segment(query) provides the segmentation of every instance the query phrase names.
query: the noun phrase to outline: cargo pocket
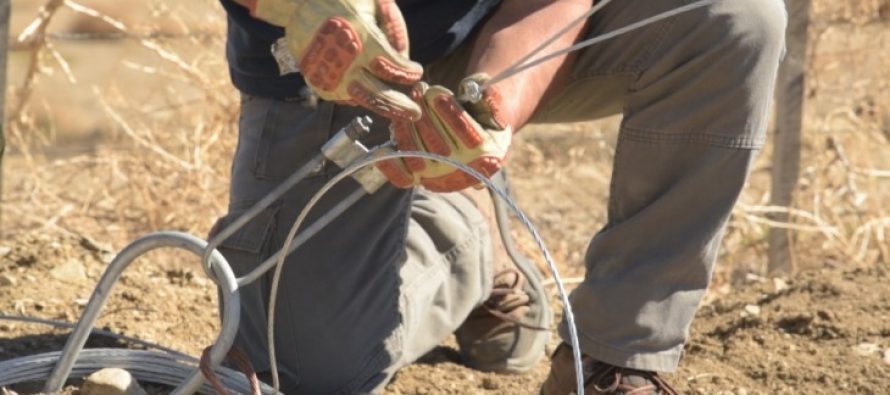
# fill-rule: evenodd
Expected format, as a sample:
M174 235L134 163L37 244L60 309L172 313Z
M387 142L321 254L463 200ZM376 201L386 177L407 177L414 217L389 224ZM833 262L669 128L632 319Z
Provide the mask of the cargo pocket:
M264 250L272 233L275 228L275 215L278 211L278 207L272 207L265 209L221 243L219 247L259 255ZM213 227L210 233L211 238L245 213L253 203L249 204L244 204L244 209L234 209L227 215L219 219Z
M241 317L235 343L247 354L256 372L266 372L270 369L267 352L268 345L266 333L269 286L268 276L262 276L254 282L241 287ZM270 241L277 226L276 217L279 207L272 207L263 211L220 244L219 250L225 257L238 277L248 274L272 254ZM251 205L245 204L231 208L228 214L217 221L210 233L211 238L242 215ZM284 380L291 386L299 382L296 367L289 366L281 372Z
M255 178L276 181L282 180L294 172L298 167L321 152L321 148L330 136L332 105L321 104L316 109L299 102L289 102L260 98L255 98L243 104L241 125L242 141L248 154L252 152L253 156L251 169ZM311 172L309 176L322 175L323 165Z

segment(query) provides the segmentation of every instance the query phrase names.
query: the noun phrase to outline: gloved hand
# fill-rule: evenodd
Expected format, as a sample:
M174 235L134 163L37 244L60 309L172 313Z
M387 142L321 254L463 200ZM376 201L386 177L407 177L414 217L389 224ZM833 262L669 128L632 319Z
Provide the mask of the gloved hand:
M400 151L425 151L441 155L465 164L489 177L496 173L502 166L512 139L512 128L504 121L500 108L501 98L493 87L483 91L483 99L477 103L459 103L451 91L441 86L429 86L421 81L414 89L411 96L423 110L419 122L393 121L391 127L392 138ZM378 162L377 168L397 187L404 188L421 185L434 192L449 192L461 190L479 183L476 179L448 164L420 158L407 158ZM490 77L482 73L468 77L481 84Z
M251 12L254 17L285 28L287 46L299 62L299 68L309 86L323 99L362 106L391 119L419 119L420 108L396 88L400 86L409 87L419 81L423 72L422 67L408 58L408 35L404 20L395 0L252 0Z

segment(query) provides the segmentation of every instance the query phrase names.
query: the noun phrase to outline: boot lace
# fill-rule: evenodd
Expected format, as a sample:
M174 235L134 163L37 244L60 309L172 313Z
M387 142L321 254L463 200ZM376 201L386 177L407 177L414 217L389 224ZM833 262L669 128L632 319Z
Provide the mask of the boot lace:
M531 299L527 293L518 288L522 275L517 269L507 269L495 276L502 279L508 276L514 280L503 282L496 282L490 296L482 306L488 313L499 319L516 325L523 328L548 332L549 328L540 327L523 322L521 320L510 313L519 308L530 305Z
M590 375L586 381L599 393L608 394L639 395L678 395L678 392L674 389L656 373L619 367L600 362L595 362L588 366Z

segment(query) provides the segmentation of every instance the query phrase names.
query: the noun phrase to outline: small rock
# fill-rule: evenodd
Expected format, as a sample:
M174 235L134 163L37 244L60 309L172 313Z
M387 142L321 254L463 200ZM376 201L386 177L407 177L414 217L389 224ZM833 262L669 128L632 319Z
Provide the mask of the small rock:
M0 257L4 257L8 255L12 250L13 249L7 246L0 246Z
M13 276L6 274L0 274L0 287L10 286L14 286L17 285L17 280Z
M490 377L485 377L482 381L482 386L484 389L491 390L495 390L499 388L499 383L495 380Z
M856 354L865 357L870 356L881 353L881 348L877 344L871 343L861 343L853 348Z
M884 351L883 362L888 365L890 365L890 348L889 348Z
M192 282L199 287L204 288L211 286L214 283L210 279L200 275L193 278Z
M756 274L752 273L747 273L746 272L745 277L746 282L753 283L760 283L764 282L764 278Z
M773 278L773 283L775 291L776 292L781 292L788 289L790 287L789 286L786 280L781 278Z
M24 277L25 280L29 282L33 282L37 281L37 278L35 276L28 274L27 273Z
M86 378L80 393L86 395L147 395L147 394L129 372L123 369L113 368L107 368L95 372Z
M745 307L745 311L751 315L756 316L760 314L761 310L760 306L756 305L746 305Z
M740 387L736 389L735 394L738 395L748 395L748 392L746 388Z
M61 281L73 283L78 283L86 280L87 278L85 267L79 261L72 260L52 269L49 273L51 277Z

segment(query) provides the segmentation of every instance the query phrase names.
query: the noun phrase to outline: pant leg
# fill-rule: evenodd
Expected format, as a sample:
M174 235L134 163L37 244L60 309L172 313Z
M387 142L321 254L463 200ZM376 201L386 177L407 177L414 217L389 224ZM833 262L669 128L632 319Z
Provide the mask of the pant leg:
M361 391L375 393L382 390L398 369L415 361L438 345L464 322L472 310L486 300L491 291L493 274L491 240L487 222L469 199L458 193L438 194L419 189L412 204L407 240L406 253L400 262L401 295L400 308L402 318L400 355L382 372L383 380L371 383Z
M362 200L288 257L281 279L276 315L275 340L283 391L290 394L348 394L372 392L381 389L399 367L411 362L450 335L490 291L490 251L487 228L472 205L460 195L425 196L387 186ZM336 130L364 111L322 102L316 110L301 104L247 96L242 104L238 147L233 162L229 213L217 223L216 230L235 219L312 156ZM299 213L310 197L339 170L327 163L297 185L287 195L223 243L220 248L238 275L244 275L279 249ZM236 344L245 350L257 370L269 378L266 329L271 272L257 281L242 288L242 316ZM307 223L359 187L350 180L333 189L308 218ZM388 139L387 124L378 117L369 146Z
M594 358L622 366L655 371L675 371L695 312L707 287L725 226L759 148L763 143L770 99L783 46L785 19L781 0L730 1L724 0L590 48L580 54L570 87L535 119L544 122L577 121L619 111L624 114L615 155L606 226L591 241L586 256L587 271L584 282L571 294L583 351ZM594 36L690 2L683 0L614 1L591 19L589 36ZM565 321L559 329L563 339L569 338Z

